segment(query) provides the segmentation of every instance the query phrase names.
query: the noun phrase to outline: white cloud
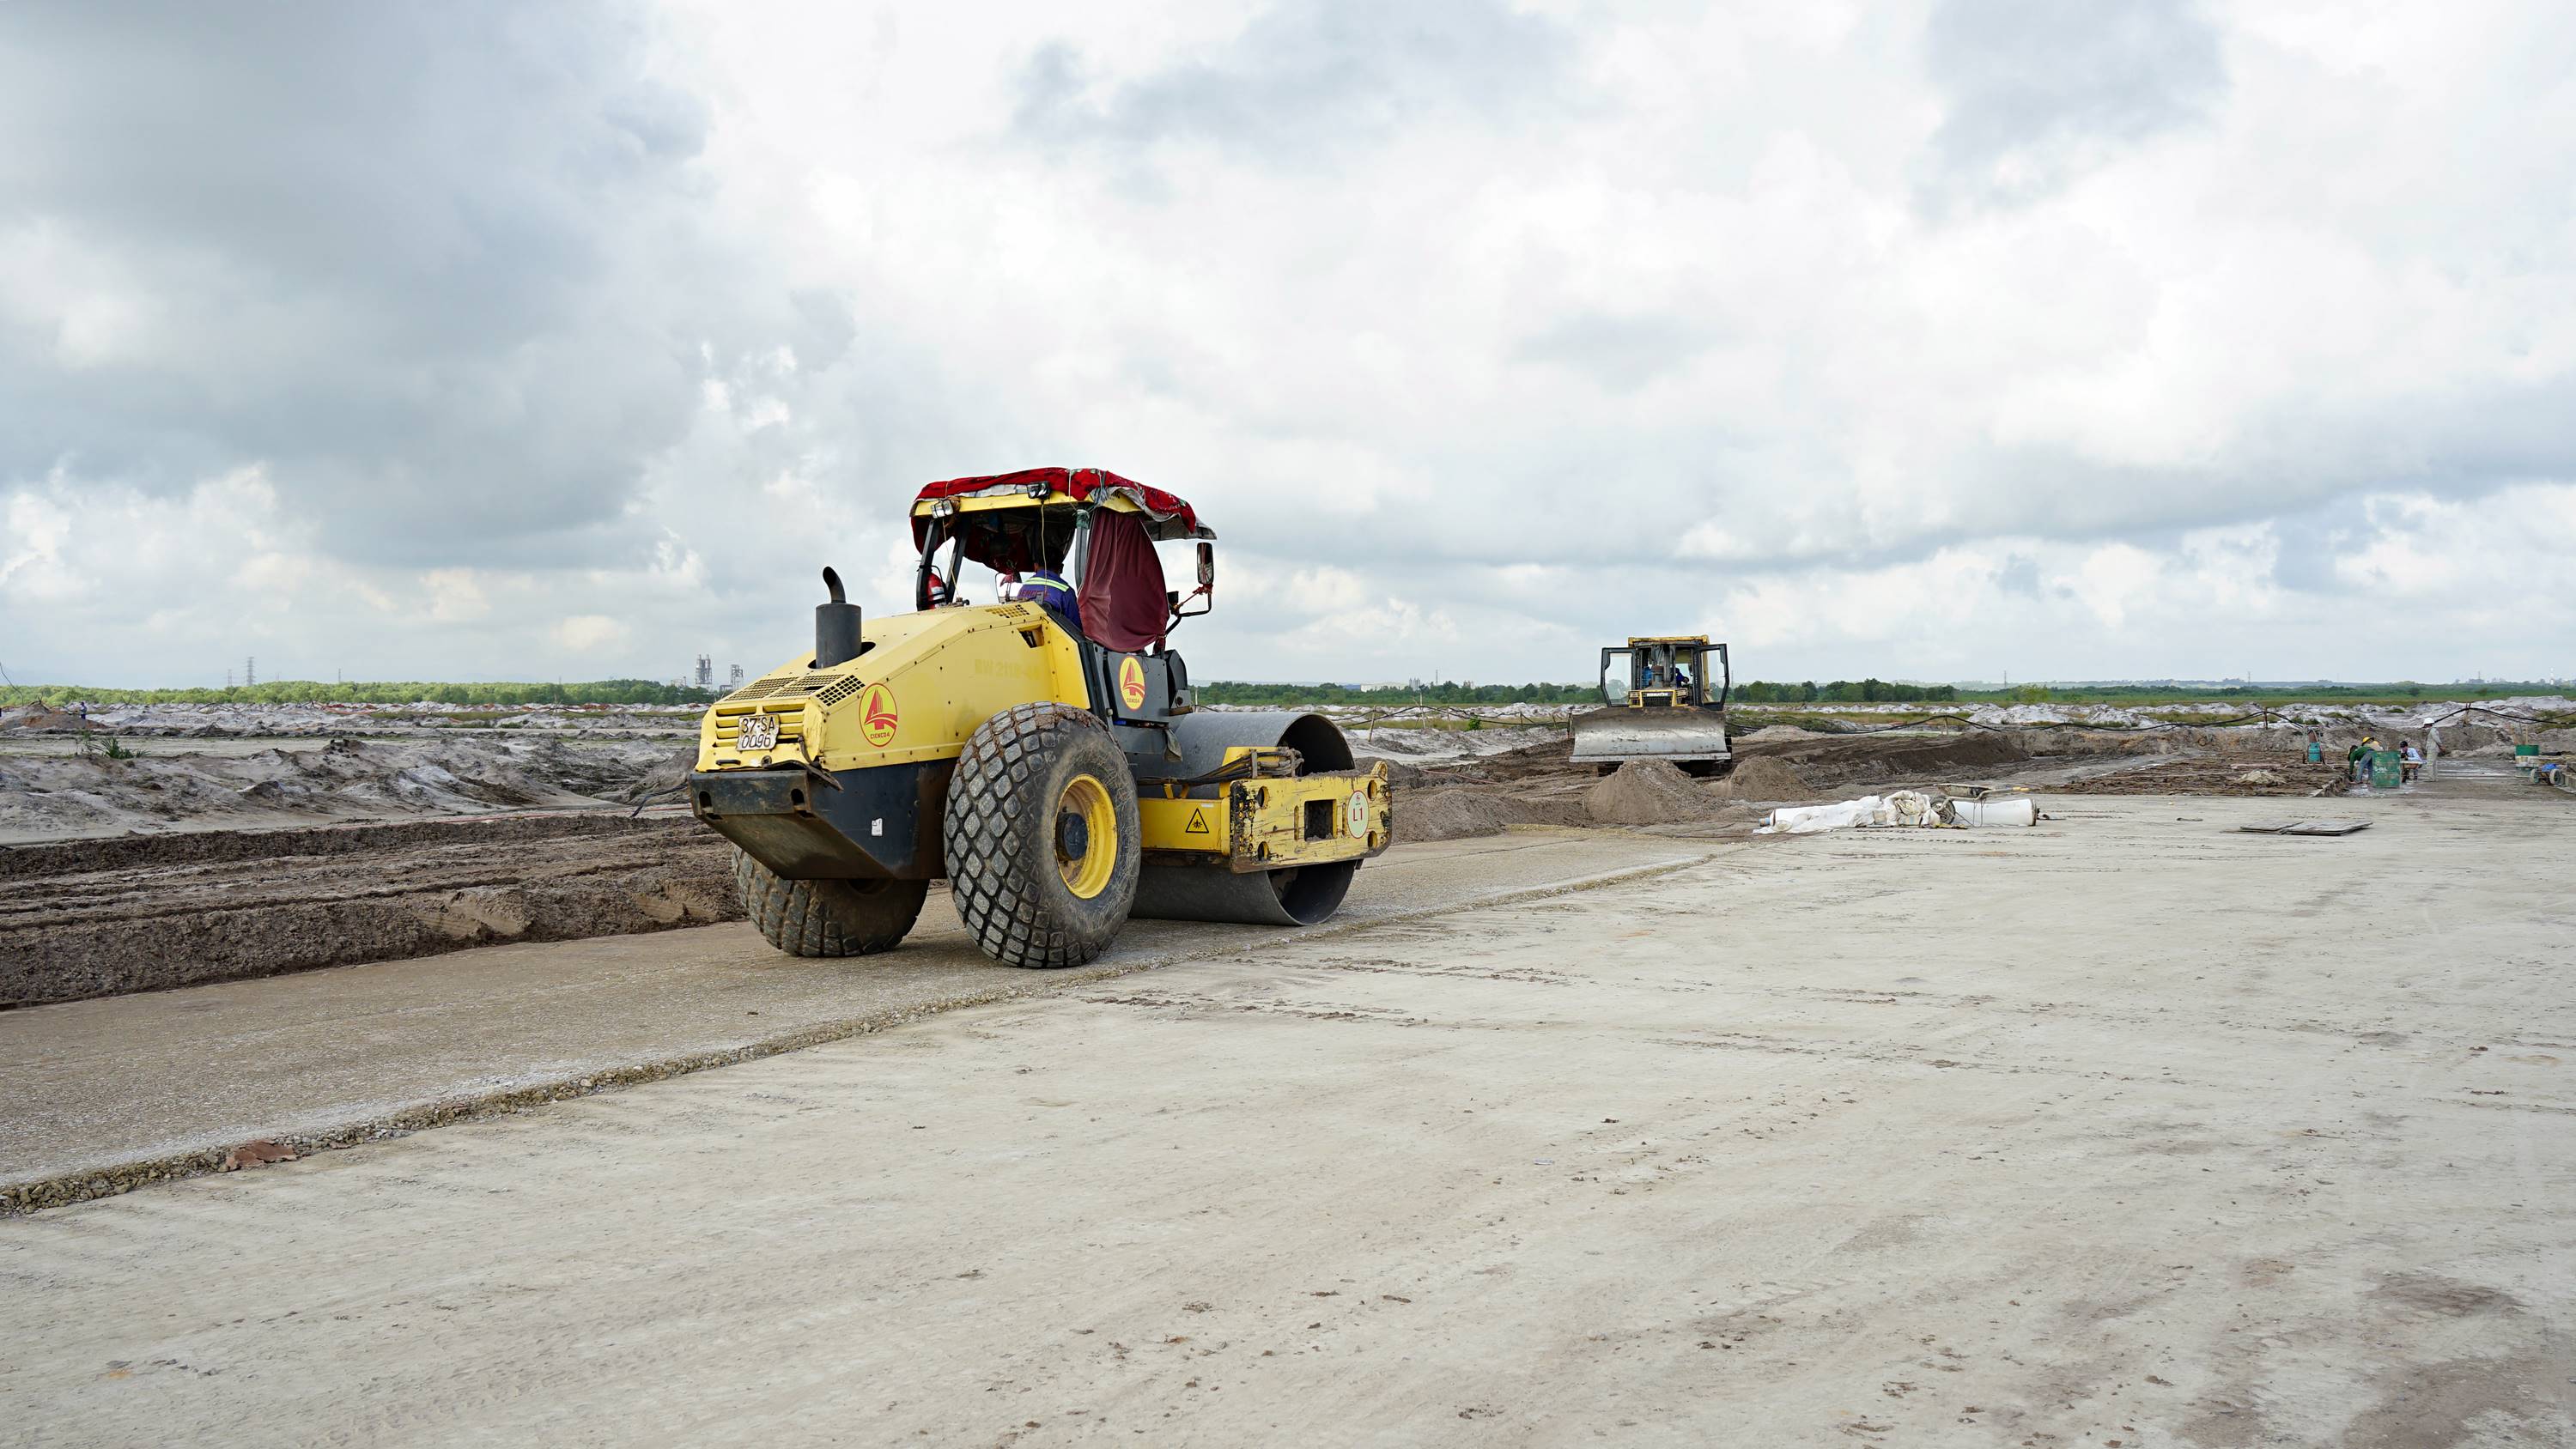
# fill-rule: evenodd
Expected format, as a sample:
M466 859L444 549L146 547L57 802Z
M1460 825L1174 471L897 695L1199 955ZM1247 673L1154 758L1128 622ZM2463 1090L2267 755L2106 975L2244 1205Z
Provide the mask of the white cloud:
M568 6L523 34L494 6L186 46L53 11L0 50L0 123L30 139L0 181L0 638L47 669L173 680L248 649L385 673L677 673L700 651L759 670L798 647L827 562L878 612L909 602L903 504L925 479L1044 463L1101 464L1192 496L1223 537L1218 612L1184 632L1197 675L1586 677L1598 644L1675 628L1733 635L1739 676L2561 673L2572 564L2514 528L2576 481L2576 43L2549 5L2498 2L2451 14L2130 0L2073 11L1993 0L1621 10L1440 0L1398 25L1357 0L1012 4L975 14L670 0L635 17ZM89 80L141 54L234 103L200 155L135 152ZM279 72L288 66L437 78L339 116ZM217 203L274 186L312 202L280 212ZM168 185L191 156L226 186Z
M604 615L574 615L563 619L555 627L555 635L565 648L576 653L585 654L613 649L626 641L630 633L626 625Z

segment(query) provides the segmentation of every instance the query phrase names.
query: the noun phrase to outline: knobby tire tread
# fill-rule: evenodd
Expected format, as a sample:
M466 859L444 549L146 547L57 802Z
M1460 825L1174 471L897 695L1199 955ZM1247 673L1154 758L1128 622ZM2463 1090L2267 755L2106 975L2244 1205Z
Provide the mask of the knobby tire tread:
M1058 703L1040 702L1016 706L991 718L970 739L950 780L942 840L957 916L987 955L1005 965L1041 970L1084 965L1105 950L1126 917L1140 863L1131 774L1105 727L1088 712ZM1099 773L1115 799L1126 801L1121 820L1125 867L1101 903L1089 907L1050 899L1055 858L1038 844L1052 838L1046 831L1020 828L1030 810L1054 812L1047 788L1052 762L1078 746L1103 761Z
M888 881L883 888L865 892L851 882L788 880L777 875L737 848L734 853L734 873L750 918L773 947L793 956L816 958L845 957L879 953L897 946L915 923L926 896L927 882Z

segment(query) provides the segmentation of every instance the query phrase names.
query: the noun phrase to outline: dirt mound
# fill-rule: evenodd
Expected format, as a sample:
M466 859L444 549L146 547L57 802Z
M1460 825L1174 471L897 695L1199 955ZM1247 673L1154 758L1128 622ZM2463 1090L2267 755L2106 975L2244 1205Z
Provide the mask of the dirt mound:
M99 835L178 824L212 823L235 827L595 805L605 800L630 802L636 789L670 767L673 757L668 743L633 740L566 742L557 738L485 735L392 742L336 738L324 745L232 752L148 751L119 759L73 752L0 757L0 837Z
M668 829L667 818L633 820L623 812L590 811L500 818L351 824L260 830L204 830L0 845L0 883L16 878L279 860L289 858L372 855L455 846L487 850L505 846L515 851L532 843L568 836L599 836ZM541 844L535 848L541 858L556 847Z
M1377 764L1386 764L1390 784L1400 787L1422 785L1435 778L1423 767L1408 761L1367 754L1355 755L1355 765L1363 770Z
M2143 765L2048 786L2051 792L2075 794L2178 794L2273 797L2284 796L2340 795L2348 790L2351 783L2340 762L2324 765L2276 763L2250 771L2241 763L2223 759L2178 759Z
M86 727L87 721L79 714L55 709L41 699L27 705L0 710L0 728L34 730L78 730Z
M681 795L688 779L696 768L699 747L693 742L681 748L622 790L615 791L609 797L625 803L641 803L666 797L676 798Z
M1774 759L1790 766L1805 784L1818 789L1856 784L1938 783L2022 763L2030 757L2030 748L2017 736L1987 729L1931 734L1884 733L1798 740L1747 742L1739 745L1736 771L1743 771L1754 758Z
M1395 843L1421 843L1497 833L1512 824L1570 825L1587 823L1579 807L1569 803L1532 800L1469 787L1453 787L1425 790L1399 789L1393 803Z
M1676 766L1663 760L1630 760L1584 795L1584 808L1592 820L1605 824L1643 826L1706 818L1714 808L1693 779Z
M1794 768L1783 761L1771 756L1738 761L1725 778L1700 787L1704 794L1713 799L1727 801L1794 802L1816 799L1816 793Z
M641 932L742 917L727 844L692 820L597 818L580 821L461 821L331 831L201 832L172 837L54 844L14 852L0 889L0 1008L427 955L495 942L560 940Z

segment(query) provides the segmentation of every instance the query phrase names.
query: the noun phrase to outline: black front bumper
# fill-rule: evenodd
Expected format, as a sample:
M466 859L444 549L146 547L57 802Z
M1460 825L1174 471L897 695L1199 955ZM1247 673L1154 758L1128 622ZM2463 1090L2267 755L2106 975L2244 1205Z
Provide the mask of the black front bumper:
M776 874L788 879L932 879L945 873L941 842L942 814L953 759L841 771L829 777L801 767L696 772L689 779L691 807L698 818Z

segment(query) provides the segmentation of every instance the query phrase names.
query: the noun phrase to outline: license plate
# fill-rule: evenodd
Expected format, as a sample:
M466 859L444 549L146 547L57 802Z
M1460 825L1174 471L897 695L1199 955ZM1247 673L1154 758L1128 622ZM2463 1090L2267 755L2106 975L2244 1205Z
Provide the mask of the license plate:
M777 745L779 734L779 722L775 715L764 713L753 713L741 717L738 740L738 748L745 752L771 750Z

